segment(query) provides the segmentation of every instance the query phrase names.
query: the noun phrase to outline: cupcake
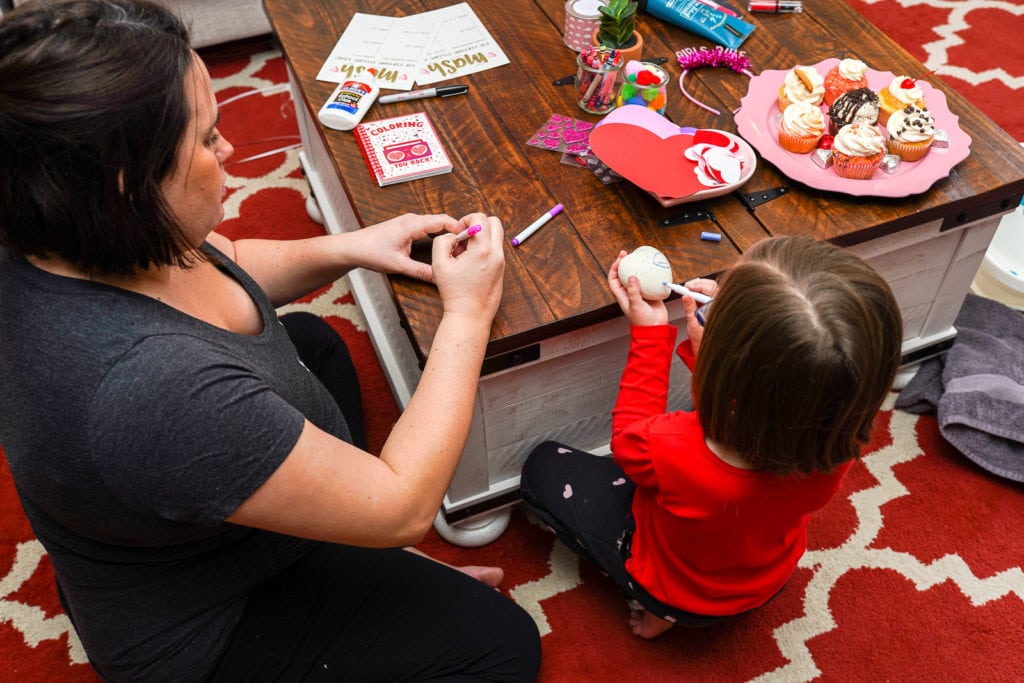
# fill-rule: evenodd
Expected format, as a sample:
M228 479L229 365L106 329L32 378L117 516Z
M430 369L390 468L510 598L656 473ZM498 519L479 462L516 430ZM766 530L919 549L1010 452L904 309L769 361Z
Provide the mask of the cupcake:
M801 154L809 152L814 149L825 130L825 123L824 116L819 106L806 102L798 102L790 105L783 111L779 126L778 141L781 146L788 151Z
M928 152L935 135L934 119L928 111L909 104L906 108L892 113L889 117L886 128L888 133L887 146L889 152L900 157L902 161L911 162L919 160Z
M823 99L826 105L831 106L840 95L853 89L869 87L866 75L867 67L865 63L857 59L848 58L842 60L827 72L824 78L824 88Z
M921 109L926 108L922 90L915 80L906 76L900 76L893 79L888 86L879 92L880 113L879 118L879 123L886 125L889 117L893 112L901 110L911 104Z
M829 133L835 136L841 128L855 122L865 122L873 125L878 122L880 108L878 95L869 88L858 88L846 92L839 96L829 108Z
M824 85L823 78L813 67L797 66L786 74L784 81L778 91L778 104L780 111L785 111L786 107L795 102L809 102L815 105L821 104L824 92Z
M868 179L872 177L884 158L886 149L884 138L876 125L864 122L855 122L841 128L833 140L832 166L838 176L849 179Z

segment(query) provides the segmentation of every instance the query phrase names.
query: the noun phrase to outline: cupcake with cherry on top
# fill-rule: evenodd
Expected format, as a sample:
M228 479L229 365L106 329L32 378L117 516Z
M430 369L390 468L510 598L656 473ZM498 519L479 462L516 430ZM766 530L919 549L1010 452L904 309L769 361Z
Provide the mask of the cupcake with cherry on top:
M780 145L788 151L801 154L812 151L825 131L825 123L824 116L819 106L806 102L798 102L789 105L783 112L779 125L778 140Z
M900 157L902 161L911 162L920 160L928 151L934 139L935 133L934 120L928 110L910 105L891 114L886 125L888 134L887 147L889 152Z
M876 125L865 122L855 122L841 128L833 140L832 157L832 166L838 176L849 179L870 179L879 167L885 155L886 149L885 139Z
M906 76L898 76L893 79L888 86L878 93L880 108L879 123L886 125L889 117L893 112L901 110L910 105L923 109L926 107L922 89L915 80Z
M786 74L783 82L778 91L778 106L780 111L784 111L791 104L798 102L808 102L815 105L820 105L823 100L824 90L824 82L822 77L813 67L803 66L797 66Z
M869 84L866 76L867 66L862 60L847 58L842 60L825 74L823 85L824 89L823 98L825 104L831 106L839 96L846 92L859 88L867 88Z

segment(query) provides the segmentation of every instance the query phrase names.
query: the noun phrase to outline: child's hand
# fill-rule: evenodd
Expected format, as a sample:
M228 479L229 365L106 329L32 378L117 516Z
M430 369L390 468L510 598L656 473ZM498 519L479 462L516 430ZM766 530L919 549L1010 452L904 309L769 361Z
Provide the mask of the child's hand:
M695 278L684 283L684 286L693 291L701 293L713 298L717 292L718 285L716 281L714 280L703 278Z
M668 323L668 313L663 301L649 301L642 298L640 291L640 282L635 276L631 276L628 283L622 283L619 278L618 273L619 262L628 254L623 249L609 270L607 279L611 290L623 313L631 325L642 326L663 325Z
M697 356L704 332L704 327L697 319L695 313L697 309L700 305L691 296L683 295L681 300L686 316L686 331L692 347L694 355Z
M698 353L705 327L699 322L694 314L701 304L697 303L692 297L684 296L681 299L686 316L686 329L694 354ZM717 294L718 285L716 281L704 278L696 278L683 283L688 289L713 297Z

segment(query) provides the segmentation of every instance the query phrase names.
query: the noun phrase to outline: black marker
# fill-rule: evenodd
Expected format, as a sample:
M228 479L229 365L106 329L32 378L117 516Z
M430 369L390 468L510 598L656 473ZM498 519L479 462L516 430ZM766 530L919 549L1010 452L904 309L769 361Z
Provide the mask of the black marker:
M404 101L436 97L446 97L468 93L469 85L451 85L440 87L427 89L394 94L383 96L378 98L378 102L385 104Z

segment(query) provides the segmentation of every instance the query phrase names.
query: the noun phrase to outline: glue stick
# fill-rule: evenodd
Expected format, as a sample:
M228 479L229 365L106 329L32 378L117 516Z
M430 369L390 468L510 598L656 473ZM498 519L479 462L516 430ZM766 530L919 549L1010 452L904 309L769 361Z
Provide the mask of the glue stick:
M319 111L317 117L321 124L332 129L345 131L350 130L358 124L379 94L379 87L376 82L375 69L368 69L361 74L342 81L337 87Z

